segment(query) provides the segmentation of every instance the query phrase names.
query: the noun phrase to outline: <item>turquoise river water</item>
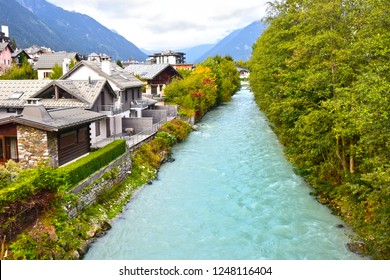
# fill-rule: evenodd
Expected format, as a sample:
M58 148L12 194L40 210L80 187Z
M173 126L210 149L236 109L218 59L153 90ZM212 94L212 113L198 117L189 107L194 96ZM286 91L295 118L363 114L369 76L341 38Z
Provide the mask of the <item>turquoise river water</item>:
M345 248L349 239L347 229L336 226L343 222L331 213L328 208L320 204L309 194L311 190L302 178L294 174L290 163L284 158L282 146L278 142L266 119L255 104L253 95L249 90L243 89L233 97L232 101L208 113L199 125L200 129L193 133L182 143L175 145L173 152L174 162L164 164L159 171L158 179L140 191L126 207L122 214L113 221L111 230L103 237L94 242L84 259L119 260L254 260L258 259L281 260L297 260L308 259L319 260L354 259L361 258Z

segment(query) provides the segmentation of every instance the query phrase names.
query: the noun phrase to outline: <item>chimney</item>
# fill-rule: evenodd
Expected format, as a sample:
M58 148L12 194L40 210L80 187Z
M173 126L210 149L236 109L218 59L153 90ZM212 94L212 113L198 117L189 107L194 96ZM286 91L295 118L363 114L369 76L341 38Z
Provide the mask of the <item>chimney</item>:
M2 25L1 28L1 32L5 34L4 35L5 37L9 37L9 27L4 25Z
M25 117L31 117L37 119L41 121L49 121L53 119L44 107L39 98L30 98L28 99L27 100L27 104L24 105L24 110L23 108L22 115Z
M64 75L69 71L70 59L66 58L65 57L62 64L63 74Z
M101 68L103 72L110 76L111 76L111 62L106 60L104 61L102 61L101 64Z

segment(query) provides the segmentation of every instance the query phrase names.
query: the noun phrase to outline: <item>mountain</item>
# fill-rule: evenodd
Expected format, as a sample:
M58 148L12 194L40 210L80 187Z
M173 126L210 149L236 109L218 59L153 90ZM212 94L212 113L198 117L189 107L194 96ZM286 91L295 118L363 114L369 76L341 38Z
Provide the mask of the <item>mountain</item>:
M236 30L231 33L223 39L216 44L215 46L205 53L197 58L194 62L200 62L204 60L208 57L218 55L222 56L229 55L236 61L242 60L245 61L249 60L252 52L252 46L256 41L261 34L266 28L266 25L258 21L256 21L241 29Z
M199 45L191 48L183 49L179 50L179 52L183 52L186 53L186 62L189 63L194 63L196 60L198 58L208 51L215 46L213 45L215 44L205 44L203 45Z
M10 37L15 39L19 47L26 48L32 45L42 45L58 51L62 50L67 51L72 51L87 55L93 52L98 52L105 53L115 59L127 60L131 57L136 60L143 61L148 57L132 43L127 40L122 36L108 29L89 16L74 12L67 11L44 0L0 0L0 24L9 26Z

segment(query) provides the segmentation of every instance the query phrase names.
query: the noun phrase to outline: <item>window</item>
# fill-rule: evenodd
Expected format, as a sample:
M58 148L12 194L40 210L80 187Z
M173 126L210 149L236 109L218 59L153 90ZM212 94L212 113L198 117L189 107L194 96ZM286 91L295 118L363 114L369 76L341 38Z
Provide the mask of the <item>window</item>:
M95 122L95 132L96 136L100 136L101 133L100 128L100 121L96 121L98 122Z
M78 143L81 143L86 142L87 139L89 139L89 129L86 127L82 128L80 128L78 132Z
M105 105L105 94L106 93L102 92L101 97L101 105Z
M17 111L17 109L15 108L7 108L7 113L16 113Z
M3 143L3 138L0 138L0 159L4 158Z
M77 131L75 130L73 131L67 132L61 135L60 136L60 141L59 145L60 149L62 149L77 144Z
M17 138L15 137L8 137L4 140L6 140L7 158L16 161L18 160L18 153Z
M9 99L18 99L25 93L23 92L13 92L9 97Z

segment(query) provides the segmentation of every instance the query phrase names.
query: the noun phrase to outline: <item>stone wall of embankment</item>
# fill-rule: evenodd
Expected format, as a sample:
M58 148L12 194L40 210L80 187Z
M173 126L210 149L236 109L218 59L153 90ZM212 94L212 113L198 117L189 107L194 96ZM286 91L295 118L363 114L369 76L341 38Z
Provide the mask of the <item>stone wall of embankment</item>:
M127 177L131 172L132 167L131 156L131 152L127 151L126 153L110 163L110 164L99 170L83 181L69 192L77 195L78 198L76 203L69 203L66 208L67 211L70 218L76 217L78 212L83 209L87 206L95 203L98 199L101 193L110 189L122 183Z

